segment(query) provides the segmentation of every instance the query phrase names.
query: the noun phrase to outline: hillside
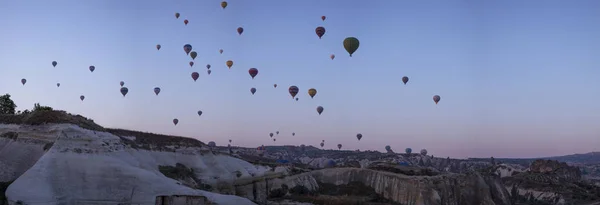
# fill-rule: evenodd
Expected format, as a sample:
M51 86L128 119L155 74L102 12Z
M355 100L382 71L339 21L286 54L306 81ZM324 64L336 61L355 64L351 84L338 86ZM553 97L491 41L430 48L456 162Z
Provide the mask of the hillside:
M21 115L0 115L0 182L12 182L6 190L6 196L11 204L19 201L30 204L110 203L154 204L155 197L159 195L171 195L178 194L206 196L210 201L220 204L255 204L249 200L235 196L218 194L210 191L226 192L227 186L217 186L221 182L231 181L237 178L252 177L262 174L270 168L253 165L240 159L225 155L213 153L205 148L204 143L194 139L115 129L107 129L82 116L69 114L63 111L39 111ZM210 187L204 190L195 189L178 180L167 177L161 172L160 167L174 167L179 163L193 169L194 177Z

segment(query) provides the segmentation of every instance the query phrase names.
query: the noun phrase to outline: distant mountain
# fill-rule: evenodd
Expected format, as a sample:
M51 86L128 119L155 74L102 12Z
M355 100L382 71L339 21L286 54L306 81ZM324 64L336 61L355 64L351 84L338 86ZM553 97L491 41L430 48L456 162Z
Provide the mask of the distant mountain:
M571 163L592 164L596 164L600 163L600 152L591 152L589 153L581 154L577 154L561 156L557 156L544 158L545 159L550 159L559 161L564 162Z

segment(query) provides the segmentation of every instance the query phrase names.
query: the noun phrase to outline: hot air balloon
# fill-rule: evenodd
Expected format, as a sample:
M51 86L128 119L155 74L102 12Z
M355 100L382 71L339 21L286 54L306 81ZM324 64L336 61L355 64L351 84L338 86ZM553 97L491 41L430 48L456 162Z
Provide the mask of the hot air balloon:
M21 79L22 86L23 85L25 85L27 81L24 77L23 79Z
M190 55L189 54L192 50L192 46L189 44L185 44L183 47L183 48L186 53L186 54Z
M277 136L279 133L279 131L276 131Z
M406 85L409 80L410 79L406 76L402 77L402 80L405 85Z
M154 93L157 95L160 93L161 89L159 87L155 87L154 89Z
M220 49L219 52L221 55L223 53L223 49Z
M124 98L128 92L128 88L126 87L122 87L121 86L120 91L123 96Z
M207 69L210 69L212 67L210 66L212 65L208 64L206 66Z
M216 147L216 143L214 141L210 141L208 144L208 146L212 148L212 147Z
M124 86L125 82L124 84L124 81L120 81L120 85L121 87Z
M337 146L339 150L340 149L342 148L342 144L338 144Z
M255 91L256 93L256 87L255 89L254 87L250 89L251 92L254 96Z
M161 46L160 44L157 44L156 47L157 50L160 50Z
M207 70L207 74L210 75L212 71L211 70Z
M174 125L177 125L179 121L177 118L174 118L172 121Z
M319 144L321 145L319 146L324 147L324 143L323 142Z
M196 81L199 77L199 73L195 72L194 71L191 75L194 81Z
M275 137L274 139L273 137L273 141L276 141Z
M55 84L58 86L56 87L60 87L60 83Z
M290 86L288 90L290 94L292 97L293 99L296 96L299 91L299 88L296 86Z
M258 70L255 68L250 68L248 72L249 72L249 73L252 78L253 80L254 78L258 73Z
M406 148L405 150L406 154L410 154L409 155L412 153L412 149L410 148Z
M316 33L319 38L321 39L321 38L325 33L326 31L324 27L317 27L315 30Z
M386 151L390 152L391 151L391 147L388 145L386 145L385 148Z
M192 51L190 54L191 57L194 61L197 56L197 52L196 51Z
M297 97L294 99L297 101L300 99Z
M201 116L203 112L199 110L198 112L197 110L197 114L200 116ZM230 142L231 142L231 141L230 140Z
M272 85L274 86L275 89L277 86L277 84Z
M293 131L292 136L295 136L295 132L294 133Z
M229 139L229 143L233 142L231 141L233 140Z
M233 62L232 60L228 60L226 63L227 66L230 70L231 66L232 68Z
M441 99L442 98L438 95L434 95L433 98L433 102L434 100L435 104L439 104L438 103Z
M319 115L321 115L322 111L323 113L324 108L322 106L318 106L316 109Z
M334 60L335 56L336 55L332 54L330 56L331 60Z
M238 27L237 30L238 34L241 35L243 33L244 29L242 27Z
M186 25L190 22L186 19L184 21L185 26Z
M95 69L95 66L91 65L93 66L89 66L89 69L92 73Z
M310 95L312 99L317 93L317 90L313 88L310 88L308 91L309 97Z
M57 63L57 61L52 61L53 68L54 67L56 67Z
M224 9L227 7L228 3L226 1L222 1L221 3L221 7Z
M327 16L321 16L322 21L325 21L326 17Z
M358 133L356 136L359 141L360 141L363 136L361 133Z
M81 94L80 99L82 102L85 98L85 96L83 95L82 96Z
M190 67L192 67L194 64L194 62L192 61L189 62Z
M352 57L352 54L359 48L359 44L360 44L358 39L354 37L348 37L343 41L343 45L346 51L349 53L350 57Z
M178 19L180 17L180 13L175 13L175 17Z
M275 135L272 133L270 133L269 136L272 137Z
M421 155L427 155L428 151L426 149L422 149L420 152Z

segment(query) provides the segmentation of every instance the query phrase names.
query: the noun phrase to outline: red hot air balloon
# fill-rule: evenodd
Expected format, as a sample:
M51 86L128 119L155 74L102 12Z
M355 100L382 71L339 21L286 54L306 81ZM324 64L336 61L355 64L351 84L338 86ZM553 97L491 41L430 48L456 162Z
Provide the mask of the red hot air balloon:
M317 27L315 30L316 33L319 38L321 39L321 38L325 33L326 31L324 27Z
M255 68L250 68L248 72L249 72L249 73L252 78L253 80L254 78L258 73L258 70Z
M325 21L326 17L327 16L321 16L322 21Z
M296 86L290 86L288 90L290 94L292 97L293 99L296 96L299 91L299 88Z
M199 77L199 73L197 72L193 72L191 75L191 76L195 82Z
M188 19L184 20L184 24L186 25L190 22L187 20Z

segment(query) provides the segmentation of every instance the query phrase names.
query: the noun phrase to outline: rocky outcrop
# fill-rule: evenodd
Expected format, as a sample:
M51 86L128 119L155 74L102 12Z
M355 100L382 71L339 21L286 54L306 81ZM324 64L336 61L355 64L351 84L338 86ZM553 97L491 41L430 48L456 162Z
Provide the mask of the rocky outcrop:
M511 200L518 203L533 204L549 204L554 205L563 204L567 205L572 204L592 204L600 201L600 188L588 182L581 180L581 173L578 168L569 166L565 163L561 163L553 160L535 160L530 166L528 171L503 178L504 183L511 195Z
M560 162L553 160L545 160L541 159L533 162L530 166L529 170L534 173L543 173L555 175L557 177L570 181L576 181L581 180L581 171L576 167L572 167L568 165L564 162Z
M117 136L109 132L84 129L74 124L44 124L36 125L0 124L0 158L0 180L4 182L13 181L6 190L6 197L9 203L13 204L19 201L25 204L78 204L111 203L154 204L156 195L191 195L204 196L210 201L220 204L255 204L247 199L241 197L224 195L216 193L220 183L264 173L266 168L253 165L243 160L220 154L215 154L197 146L185 146L190 139L156 144L157 142L143 139L143 134L136 136ZM160 169L168 175L172 172L176 175L181 171L164 168L177 167L178 162L185 171L194 172L193 176L204 183L215 185L209 192L188 187L162 173ZM140 145L149 145L135 148L131 144L141 140Z
M278 197L297 194L301 190L305 194L318 192L321 184L345 185L355 182L361 183L371 188L383 197L400 204L423 205L511 205L508 193L497 176L488 176L473 172L466 174L454 174L434 176L411 176L367 169L349 168L335 168L333 169L323 169L297 175L254 182L236 187L236 194L252 199L260 203L265 202L268 196L275 192L279 193Z

